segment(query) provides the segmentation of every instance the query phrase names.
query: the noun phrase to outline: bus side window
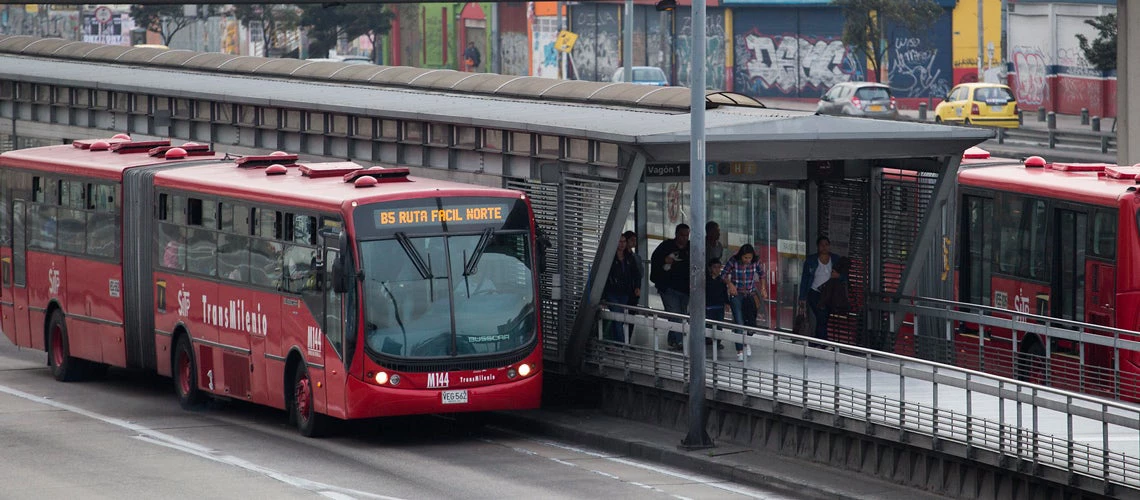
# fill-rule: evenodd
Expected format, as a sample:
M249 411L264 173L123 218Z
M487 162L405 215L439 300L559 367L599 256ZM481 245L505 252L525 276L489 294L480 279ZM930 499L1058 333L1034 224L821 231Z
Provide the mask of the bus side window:
M231 281L242 283L248 282L250 278L250 237L221 233L218 236L218 276Z
M1116 221L1117 217L1116 211L1098 210L1095 214L1092 235L1092 254L1098 257L1113 260L1115 259L1115 254L1117 235Z
M184 229L172 224L160 224L157 236L158 242L158 257L157 261L161 267L174 270L185 270L186 265L185 238Z
M251 238L250 259L250 282L255 285L277 289L280 285L282 275L281 266L281 260L283 245L277 242L261 239Z

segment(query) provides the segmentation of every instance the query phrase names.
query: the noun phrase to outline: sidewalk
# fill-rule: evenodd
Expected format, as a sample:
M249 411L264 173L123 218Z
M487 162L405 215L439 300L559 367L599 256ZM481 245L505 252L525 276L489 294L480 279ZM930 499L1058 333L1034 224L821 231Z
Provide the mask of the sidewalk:
M783 456L767 451L727 442L716 442L716 447L703 450L687 451L677 448L686 434L674 430L606 415L594 410L535 410L496 414L496 420L514 429L579 443L616 455L651 461L735 482L779 491L798 498L849 500L932 500L944 497L842 469Z

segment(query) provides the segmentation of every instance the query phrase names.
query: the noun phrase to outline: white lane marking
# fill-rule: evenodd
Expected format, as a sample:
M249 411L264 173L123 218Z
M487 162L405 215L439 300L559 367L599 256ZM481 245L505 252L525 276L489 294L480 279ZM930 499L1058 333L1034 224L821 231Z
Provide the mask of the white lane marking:
M592 451L544 439L507 429L496 427L496 429L514 435L532 442L581 454L634 467L691 482L704 484L708 486L745 496L750 498L763 499L782 498L776 495L769 493L762 494L738 487L721 479L705 476L681 473L669 468L642 463L629 459ZM551 458L556 462L565 463L565 461ZM517 448L513 448L519 451L524 451ZM658 491L662 491L654 487Z
M265 476L295 487L337 500L346 500L358 498L365 498L377 500L402 500L397 497L385 496L326 484L294 476L258 465L243 459L228 455L222 455L204 446L124 420L99 414L94 412L8 387L0 384L0 392L100 421L139 434L134 438L153 444L169 448L216 462L241 468L251 472Z

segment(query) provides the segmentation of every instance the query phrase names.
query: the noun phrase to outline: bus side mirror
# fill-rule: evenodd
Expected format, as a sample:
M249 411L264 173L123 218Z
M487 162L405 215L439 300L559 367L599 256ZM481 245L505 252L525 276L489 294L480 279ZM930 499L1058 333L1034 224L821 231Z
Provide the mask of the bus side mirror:
M546 253L552 245L552 244L549 238L541 229L536 227L536 235L537 259L538 273L541 274L545 272L546 268Z
M338 253L336 258L332 263L332 284L334 293L345 293L349 291L352 277L347 275L345 268L346 259L349 258L347 234L341 231L338 236Z

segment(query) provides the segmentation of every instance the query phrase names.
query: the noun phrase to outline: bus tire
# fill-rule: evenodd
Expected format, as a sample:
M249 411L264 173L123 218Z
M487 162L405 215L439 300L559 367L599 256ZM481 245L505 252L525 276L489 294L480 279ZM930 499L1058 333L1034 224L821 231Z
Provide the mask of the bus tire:
M81 380L84 367L84 361L70 356L68 335L66 323L63 313L57 309L52 313L48 325L48 360L52 375L57 381L69 382Z
M193 351L190 339L187 334L181 334L178 338L174 353L173 366L173 380L175 391L181 407L186 410L195 410L201 408L205 400L205 395L197 385L197 365L193 355Z
M306 437L321 437L326 434L328 426L328 417L317 412L314 407L313 394L314 384L303 361L295 365L292 389L292 403L290 420L294 421L300 434Z

